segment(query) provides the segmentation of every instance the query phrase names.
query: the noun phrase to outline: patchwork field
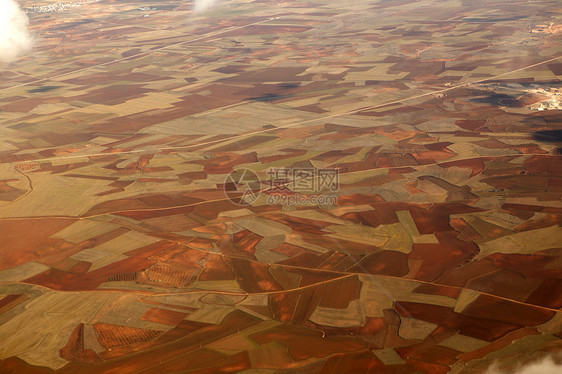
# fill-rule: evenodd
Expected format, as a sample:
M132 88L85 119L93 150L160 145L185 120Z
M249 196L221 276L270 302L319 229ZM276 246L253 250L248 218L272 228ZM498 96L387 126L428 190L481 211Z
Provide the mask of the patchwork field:
M486 373L492 364L499 373L512 373L520 367L548 357L562 361L562 73L561 6L556 1L439 1L435 0L309 1L224 0L211 10L194 14L192 2L123 0L67 2L21 0L36 40L32 51L0 69L0 373ZM270 173L282 171L337 171L337 181L315 194L301 192L309 186L331 181L328 174L284 179L272 187ZM258 175L241 192L242 178L230 182L229 175ZM282 204L279 196L306 198L300 205ZM336 204L313 203L318 196L332 196Z

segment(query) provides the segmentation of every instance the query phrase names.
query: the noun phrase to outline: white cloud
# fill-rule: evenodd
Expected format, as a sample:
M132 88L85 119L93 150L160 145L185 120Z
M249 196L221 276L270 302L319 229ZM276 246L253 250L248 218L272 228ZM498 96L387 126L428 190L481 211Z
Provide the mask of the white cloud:
M195 13L203 12L210 9L214 7L218 4L219 0L194 0L195 2L193 10L194 14Z
M543 359L521 367L510 373L511 374L558 374L562 373L562 364L554 361L552 357L547 357ZM496 365L492 365L492 367L488 370L487 374L504 374L505 372L497 369Z
M0 61L8 63L13 61L20 55L30 50L32 46L32 38L27 28L28 24L28 19L26 15L20 8L15 0L0 0Z

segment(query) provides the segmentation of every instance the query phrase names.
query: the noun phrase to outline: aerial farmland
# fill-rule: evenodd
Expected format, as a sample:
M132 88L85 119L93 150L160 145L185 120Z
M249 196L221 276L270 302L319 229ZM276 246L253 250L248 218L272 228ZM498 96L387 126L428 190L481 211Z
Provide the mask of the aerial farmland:
M294 373L410 373L433 374L524 373L528 365L546 365L555 374L562 357L562 6L557 1L444 1L226 0L215 2L116 0L82 1L18 0L19 14L25 15L30 42L0 64L0 373L209 373L277 374Z

